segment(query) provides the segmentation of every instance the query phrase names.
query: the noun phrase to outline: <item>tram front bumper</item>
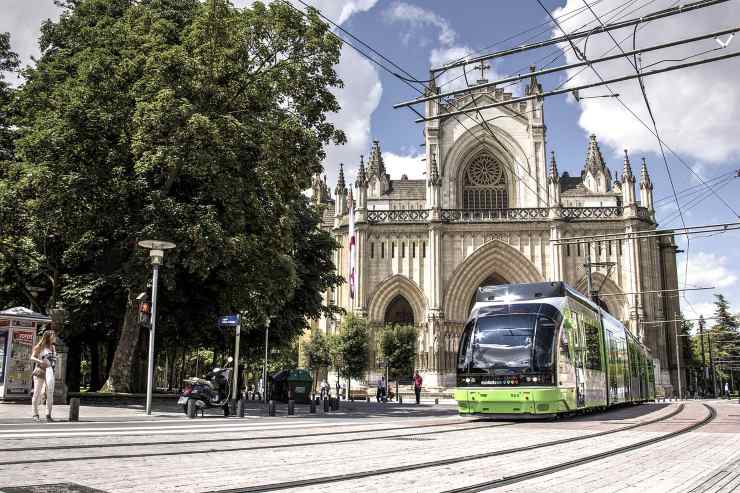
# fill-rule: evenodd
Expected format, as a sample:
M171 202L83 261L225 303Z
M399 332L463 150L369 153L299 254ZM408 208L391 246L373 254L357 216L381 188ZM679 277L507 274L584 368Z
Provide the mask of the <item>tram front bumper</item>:
M519 414L551 414L567 410L563 407L561 392L557 387L493 387L489 388L481 387L464 387L454 389L454 397L458 403L459 414L504 414L508 415Z

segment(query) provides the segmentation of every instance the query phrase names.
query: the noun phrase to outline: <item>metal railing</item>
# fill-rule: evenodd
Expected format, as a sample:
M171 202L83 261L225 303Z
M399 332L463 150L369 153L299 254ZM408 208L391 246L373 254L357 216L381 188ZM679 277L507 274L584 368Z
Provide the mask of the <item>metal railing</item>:
M548 208L508 208L504 209L443 209L441 212L441 221L453 223L466 222L500 222L523 221L534 221L547 219L549 212Z
M384 223L388 224L399 223L428 223L429 211L425 209L396 209L392 210L371 210L367 212L367 223Z
M471 223L543 221L549 219L550 208L507 208L503 209L440 209L440 221L446 223ZM371 210L367 212L367 222L373 224L421 224L429 222L430 211L426 209L392 209L390 210ZM567 220L592 220L619 219L624 217L624 206L606 206L604 207L562 207L555 209L558 217ZM650 213L645 207L637 207L637 218L645 220L651 220Z

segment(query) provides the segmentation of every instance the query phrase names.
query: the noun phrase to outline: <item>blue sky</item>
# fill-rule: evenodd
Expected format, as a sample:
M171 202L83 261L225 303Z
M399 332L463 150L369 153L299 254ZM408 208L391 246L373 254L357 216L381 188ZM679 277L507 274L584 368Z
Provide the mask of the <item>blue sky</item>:
M541 40L558 33L536 0L457 1L441 0L305 0L418 78L427 79L430 62L438 63L485 48L520 32L534 28L529 34L492 46L495 50L524 43L529 35ZM740 212L740 178L734 179L731 172L740 166L740 60L735 59L645 79L646 89L661 137L695 173L707 180L726 173L728 177L715 183L718 193L734 209ZM337 94L344 110L331 118L346 131L350 142L343 148L331 149L325 166L332 184L340 161L345 163L351 178L362 153L367 154L372 140L379 139L392 177L421 176L422 127L414 122L415 115L407 110L393 110L392 104L416 96L412 89L369 62L345 45L338 69L347 86ZM672 194L656 139L613 98L592 99L578 103L569 96L548 97L545 108L548 150L556 151L560 172L581 173L589 133L596 134L610 170L621 172L623 148L630 150L634 169L645 156L654 182L656 200ZM737 231L711 237L692 239L688 254L688 286L715 286L728 296L735 310L740 310L740 290L737 286L740 256ZM636 46L646 46L740 25L740 7L737 0L725 4L651 23L639 29ZM34 53L40 20L58 15L52 0L0 0L0 31L11 31L15 48L27 60ZM531 63L540 66L555 59L553 64L576 61L572 55L554 46L493 62L488 79L525 70ZM713 196L692 203L697 196L678 195L687 225L730 222L736 219L727 206ZM603 20L634 17L678 3L671 0L588 0ZM548 9L562 18L562 27L568 32L596 22L581 0L542 0ZM720 46L713 39L695 44L642 58L642 67L666 59L681 59ZM613 85L625 103L645 121L650 121L636 81ZM698 181L673 154L667 153L668 163L677 191L696 185ZM615 48L608 35L590 37L585 54L593 58ZM674 227L681 225L675 216L675 202L667 201L658 210L659 226ZM696 312L708 314L712 311L710 291L687 295ZM633 68L624 60L598 67L606 78L629 73ZM631 29L613 33L624 49L631 49ZM564 80L563 74L540 79L547 90ZM573 80L580 83L596 80L591 71L585 71ZM584 93L593 96L609 94L604 87ZM739 49L740 38L733 41L723 53ZM687 253L679 255L682 280ZM684 315L692 318L695 312L684 302ZM249 0L237 0L236 5L248 5ZM688 249L684 240L680 240L682 250ZM297 7L304 8L297 0L292 0Z

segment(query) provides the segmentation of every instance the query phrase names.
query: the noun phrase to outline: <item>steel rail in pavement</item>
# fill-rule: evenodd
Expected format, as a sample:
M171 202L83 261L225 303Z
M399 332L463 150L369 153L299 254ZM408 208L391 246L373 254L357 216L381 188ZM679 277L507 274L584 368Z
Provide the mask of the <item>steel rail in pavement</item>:
M497 423L478 426L459 427L453 429L367 437L362 437L328 441L318 441L269 445L259 445L221 449L217 448L190 450L101 455L97 456L80 456L30 459L0 462L4 466L79 461L124 459L165 456L192 455L211 453L223 453L241 451L276 449L350 443L355 442L421 436L431 435L507 426L513 425L518 423ZM356 433L367 433L375 431L395 431L399 427L367 430L343 431L302 435L290 435L267 437L251 437L252 440L262 440L296 438ZM134 446L134 444L103 444L99 445L17 448L0 450L0 452L10 451L23 452L34 450L48 450ZM211 442L243 441L247 438L239 438L187 441L157 442L137 442L139 446L158 445L185 444ZM455 426L455 424L445 423L406 427L406 429L415 428L423 428L439 426Z
M346 481L422 469L449 465L453 464L522 452L589 439L629 430L666 420L683 411L684 405L680 404L677 409L661 417L612 430L594 433L588 435L555 440L532 445L470 455L436 460L413 464L405 464L401 466L389 467L351 473L275 483L219 490L211 490L207 493L248 493L280 490L318 485L323 484Z
M604 452L588 456L539 469L513 475L490 481L484 482L469 486L445 491L444 493L473 493L513 484L543 476L581 465L617 455L634 450L687 433L707 424L716 417L716 410L711 406L703 404L710 412L704 419L689 426L670 433Z

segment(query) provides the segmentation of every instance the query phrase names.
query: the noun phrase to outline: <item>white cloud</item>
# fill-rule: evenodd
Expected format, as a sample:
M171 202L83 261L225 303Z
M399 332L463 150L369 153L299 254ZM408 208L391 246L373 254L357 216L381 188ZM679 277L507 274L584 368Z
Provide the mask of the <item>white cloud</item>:
M740 153L740 140L736 137L740 132L740 87L736 82L740 76L740 64L732 61L723 61L644 78L647 94L662 137L675 151L716 164ZM628 148L635 152L658 151L657 139L638 122L614 98L583 100L579 124L589 132L597 133L601 141L617 149ZM706 8L652 22L637 31L637 47L644 47L736 26L740 20L740 9L735 5L725 4ZM645 70L646 66L665 59L681 59L719 46L713 39L645 54L642 59L643 71L671 65L663 62ZM612 85L613 90L621 95L622 100L650 126L650 119L637 81L633 80ZM598 57L610 50L609 54L619 53L609 35L602 34L589 37L586 56L592 58ZM615 61L596 65L598 71L606 79L635 73L633 67L623 58ZM589 11L585 10L562 22L565 31L570 32L595 19ZM669 0L661 0L631 13L625 11L626 18L636 17L675 4ZM606 23L609 19L608 11L618 7L620 0L604 0L593 7ZM632 48L632 28L612 31L615 39L627 50ZM567 0L566 5L552 13L558 17L583 7L582 0ZM573 85L599 81L593 71L586 69L568 85ZM609 93L605 86L583 91L582 95L599 95ZM738 47L736 39L729 49L706 56L715 56ZM577 61L572 52L567 51L567 62ZM574 69L567 74L574 75L579 69ZM559 30L552 35L561 35ZM583 49L583 40L578 46Z
M341 25L354 14L370 10L377 2L377 0L311 0L305 2L313 7L321 11L321 13L336 23ZM240 7L251 6L255 0L232 0L233 5ZM305 11L306 7L300 2L296 0L290 0L290 3L300 10ZM264 3L270 4L272 0L260 0Z
M389 8L385 10L383 15L386 20L390 22L399 22L408 24L411 30L403 35L406 40L416 35L418 30L430 26L439 29L438 40L440 44L449 46L455 42L457 35L446 20L433 12L417 6L403 2L396 2Z
M688 269L688 286L706 287L713 286L717 288L722 288L731 286L736 282L737 276L728 268L729 258L712 253L700 252L691 253ZM682 288L686 280L686 261L684 256L678 267L679 284Z
M350 180L359 165L359 160L361 153L367 155L370 149L371 133L371 118L372 114L378 106L382 93L382 86L377 71L374 66L351 48L346 45L342 48L341 60L336 69L339 76L344 82L344 87L334 91L342 110L329 116L330 121L345 132L348 142L342 146L330 146L327 150L327 157L324 163L325 170L332 178L331 183L338 170L339 163L344 163Z
M11 32L11 49L21 57L21 68L31 64L32 57L37 58L41 55L38 44L41 24L47 19L57 20L62 10L51 1L43 0L28 0L24 1L10 0L0 0L0 32ZM13 85L20 82L19 78L14 76L8 76L6 80Z
M410 28L400 36L405 45L412 39L416 39L420 46L427 46L427 39L422 29L431 28L437 31L438 46L431 49L429 62L432 67L438 67L450 62L466 58L473 54L477 51L466 45L456 43L458 36L447 20L433 12L417 6L402 2L397 2L383 12L385 20L392 23L406 24ZM437 84L447 90L466 88L466 81L461 67L444 72L437 80ZM474 84L481 78L477 66L470 65L465 67L467 74L467 84ZM499 77L497 73L489 68L485 75L488 80L493 80Z
M698 318L702 316L706 319L710 319L714 316L715 307L714 303L709 302L689 303L682 299L682 313L684 318L691 319ZM708 321L708 326L712 325L711 319ZM695 321L693 326L698 327L697 323Z
M425 154L421 153L411 154L398 154L390 152L383 152L383 158L387 173L394 179L399 179L405 174L410 179L420 179L425 178L425 171L426 167L424 162Z

